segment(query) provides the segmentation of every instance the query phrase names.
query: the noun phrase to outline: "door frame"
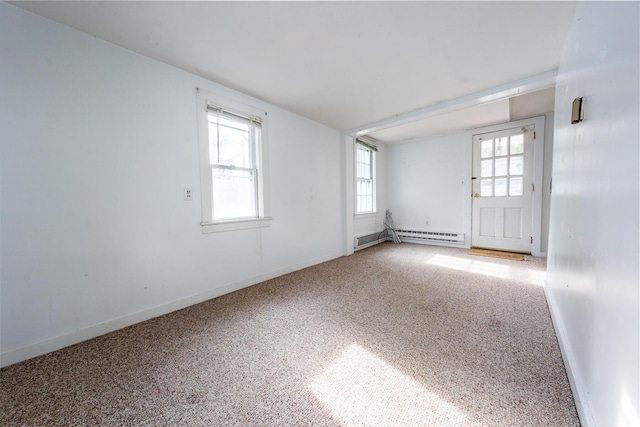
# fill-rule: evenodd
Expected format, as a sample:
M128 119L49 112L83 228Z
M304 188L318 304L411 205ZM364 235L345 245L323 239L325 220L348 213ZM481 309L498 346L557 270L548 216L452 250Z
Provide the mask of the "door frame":
M468 191L467 195L469 218L468 226L469 244L469 248L472 244L471 240L473 207L472 201L473 193L472 179L473 169L473 135L488 133L511 129L512 128L533 125L535 134L533 154L533 173L532 182L534 186L532 205L532 234L533 242L531 245L531 254L534 256L543 256L547 254L541 252L542 232L542 215L543 185L544 159L545 131L545 115L532 118L503 123L486 127L478 128L467 131L469 155L468 158Z

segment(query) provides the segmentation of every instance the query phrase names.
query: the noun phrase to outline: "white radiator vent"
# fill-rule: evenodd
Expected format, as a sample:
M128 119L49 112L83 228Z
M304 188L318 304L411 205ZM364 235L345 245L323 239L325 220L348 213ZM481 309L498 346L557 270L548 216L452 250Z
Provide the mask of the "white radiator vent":
M424 243L448 245L459 245L461 246L465 244L465 237L464 233L439 232L431 231L401 230L395 230L402 241L411 241L415 243Z
M387 233L383 231L378 232L366 235L355 237L354 248L356 250L358 250L378 244L378 243L386 241L387 237Z

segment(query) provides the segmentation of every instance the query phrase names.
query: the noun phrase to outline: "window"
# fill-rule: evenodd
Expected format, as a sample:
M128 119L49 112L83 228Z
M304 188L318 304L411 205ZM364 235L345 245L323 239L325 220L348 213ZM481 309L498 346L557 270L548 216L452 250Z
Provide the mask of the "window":
M226 111L220 108L208 107L209 154L212 173L212 217L213 221L253 218L258 218L258 171L257 167L258 149L260 138L261 123L254 120L245 118Z
M373 213L376 211L375 206L375 153L377 150L376 146L358 140L356 144L356 214Z
M267 226L269 218L266 214L265 189L265 113L228 99L199 90L198 95L201 168L202 208L203 215L202 224L204 232L222 231Z

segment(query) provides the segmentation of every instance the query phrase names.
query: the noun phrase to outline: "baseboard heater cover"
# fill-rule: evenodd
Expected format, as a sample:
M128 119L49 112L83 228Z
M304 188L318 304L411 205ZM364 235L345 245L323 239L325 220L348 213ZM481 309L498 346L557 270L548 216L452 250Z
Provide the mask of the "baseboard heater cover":
M387 240L387 233L381 230L381 231L361 236L355 237L354 240L354 250L358 250L366 248L377 244L383 242Z
M430 231L410 230L403 230L397 229L396 232L402 241L411 241L417 243L422 243L465 246L465 234L463 233Z

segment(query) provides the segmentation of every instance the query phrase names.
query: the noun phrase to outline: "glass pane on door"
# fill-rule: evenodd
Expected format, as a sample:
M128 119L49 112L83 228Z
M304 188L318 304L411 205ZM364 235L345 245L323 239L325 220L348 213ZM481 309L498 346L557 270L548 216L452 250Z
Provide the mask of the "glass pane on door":
M493 140L486 140L481 142L481 158L488 158L493 157Z
M521 135L517 135L511 136L510 141L510 153L511 155L518 154L522 154L524 151L524 135L520 134Z
M480 196L483 197L491 197L493 194L493 179L482 179L481 181Z
M494 195L497 197L502 197L507 195L507 179L505 178L496 178L495 181L495 188Z
M507 137L503 137L495 140L495 155L496 157L500 156L504 156L508 154L508 147L507 143L508 139Z
M509 195L512 196L522 196L523 194L523 177L511 177L509 183Z
M491 177L493 174L493 162L490 158L489 160L482 160L481 163L481 177Z
M512 175L522 175L523 173L523 160L524 160L523 156L512 156L514 157L510 157L510 161L509 174Z
M506 176L507 174L507 158L500 158L495 160L495 176Z

